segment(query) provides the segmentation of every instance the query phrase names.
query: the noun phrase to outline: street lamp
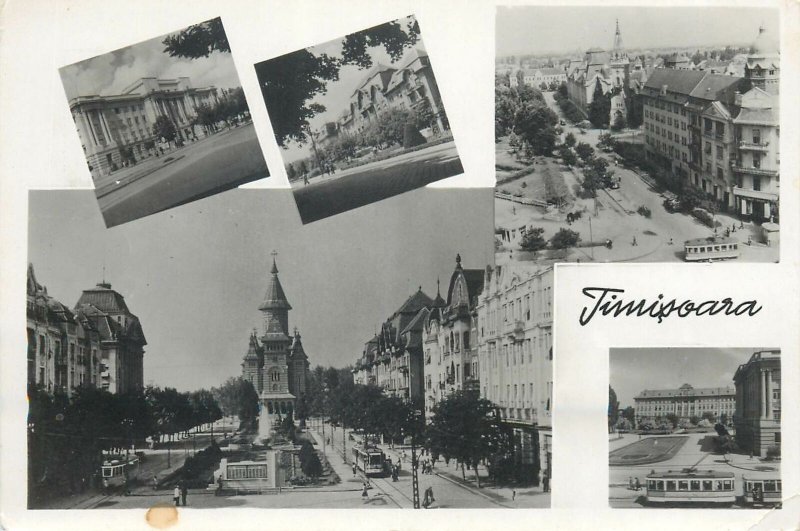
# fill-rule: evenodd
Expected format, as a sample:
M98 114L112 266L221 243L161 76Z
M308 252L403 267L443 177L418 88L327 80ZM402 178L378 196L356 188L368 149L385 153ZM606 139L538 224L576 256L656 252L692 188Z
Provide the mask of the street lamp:
M418 409L412 410L412 416L411 420L412 424L411 429L411 454L412 488L413 509L420 509L419 490L419 481L417 467L416 444L416 435L418 419L422 417L422 411Z

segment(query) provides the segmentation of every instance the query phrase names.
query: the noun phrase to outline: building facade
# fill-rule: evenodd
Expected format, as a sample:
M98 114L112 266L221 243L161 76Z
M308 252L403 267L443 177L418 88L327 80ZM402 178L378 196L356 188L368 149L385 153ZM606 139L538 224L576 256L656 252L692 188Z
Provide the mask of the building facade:
M692 187L701 191L725 208L758 221L778 221L780 145L778 86L780 68L777 49L771 50L762 27L753 54L748 55L743 77L713 73L713 70L691 70L672 68L656 69L646 82L640 95L643 104L645 151L648 158L670 172L677 187Z
M422 48L416 47L409 50L397 66L388 66L378 63L364 77L351 94L348 107L341 112L335 122L327 123L316 133L323 146L330 143L341 134L355 135L364 130L381 115L390 109L400 109L419 110L428 106L432 117L432 133L449 130L449 123L444 108L439 90L427 53Z
M513 428L515 437L517 464L525 477L537 483L543 474L552 477L551 455L552 448L553 370L552 332L553 267L541 268L528 264L515 263L485 270L484 288L477 302L477 338L481 396L497 405L503 421Z
M69 397L81 386L95 387L119 394L143 389L143 358L146 341L138 318L128 309L123 296L111 288L110 284L103 282L92 289L84 290L73 310L47 294L46 288L37 281L33 267L29 263L27 283L27 377L29 387L39 386L50 394L63 393Z
M251 382L259 396L263 410L269 415L281 416L292 413L296 410L297 402L305 395L308 376L309 362L301 342L301 337L296 327L290 336L288 314L291 308L280 282L274 252L273 261L264 301L259 307L263 318L263 333L259 338L255 329L250 336L247 350L242 363L242 377Z
M461 256L457 255L455 268L451 276L448 288L446 301L441 297L438 291L430 309L425 309L423 336L425 391L425 415L430 418L437 403L450 394L457 391L466 391L479 392L480 377L477 341L477 321L476 302L483 289L484 273L483 269L464 269L461 264Z
M756 351L747 362L739 366L734 376L736 391L736 408L734 416L737 443L743 451L752 451L754 455L764 456L769 448L774 447L779 449L781 445L780 423L781 419L781 365L780 350Z
M679 421L688 421L694 417L700 420L704 416L714 415L712 422L730 422L733 418L735 407L735 390L731 387L703 388L695 388L687 383L676 389L650 390L644 390L634 397L634 404L636 426L640 426L644 422L652 422L657 423L665 421L668 415L675 415Z
M87 163L94 179L117 170L125 165L156 155L161 139L154 134L153 127L159 117L167 117L175 126L177 139L182 142L206 136L206 128L195 126L198 109L201 105L214 106L219 102L216 87L193 88L188 77L173 79L161 79L146 77L137 80L123 90L121 94L108 96L92 95L77 96L69 101L70 110L81 140Z

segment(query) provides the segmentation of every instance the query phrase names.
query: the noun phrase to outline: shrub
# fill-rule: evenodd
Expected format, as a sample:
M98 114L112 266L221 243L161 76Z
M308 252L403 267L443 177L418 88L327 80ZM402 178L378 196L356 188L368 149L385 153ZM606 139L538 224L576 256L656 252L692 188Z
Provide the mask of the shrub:
M647 218L650 218L652 213L650 209L644 206L640 206L637 210L637 213Z
M562 227L550 240L551 246L555 249L565 249L575 247L580 240L580 235L576 232Z
M521 248L526 251L535 252L545 248L547 244L542 235L545 229L537 227L530 230L525 233L521 241Z
M766 453L766 457L769 458L773 459L781 457L781 450L779 446L771 446L767 448Z
M702 223L709 227L721 226L720 222L715 222L714 217L707 211L701 208L694 208L692 211L692 215Z
M419 132L413 124L406 124L404 129L403 144L404 149L406 149L420 145L426 143L424 136Z

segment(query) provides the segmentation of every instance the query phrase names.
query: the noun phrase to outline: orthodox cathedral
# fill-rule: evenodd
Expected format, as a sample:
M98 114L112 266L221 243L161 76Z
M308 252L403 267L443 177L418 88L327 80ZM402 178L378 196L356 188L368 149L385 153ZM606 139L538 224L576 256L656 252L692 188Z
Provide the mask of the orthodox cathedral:
M287 299L278 277L278 270L275 259L277 253L273 252L273 262L269 281L264 299L259 308L263 316L263 333L259 338L255 329L249 337L249 347L242 361L242 377L251 382L260 397L262 407L270 415L285 415L295 410L297 402L306 392L309 363L301 342L301 337L296 327L289 335L288 313L292 308Z

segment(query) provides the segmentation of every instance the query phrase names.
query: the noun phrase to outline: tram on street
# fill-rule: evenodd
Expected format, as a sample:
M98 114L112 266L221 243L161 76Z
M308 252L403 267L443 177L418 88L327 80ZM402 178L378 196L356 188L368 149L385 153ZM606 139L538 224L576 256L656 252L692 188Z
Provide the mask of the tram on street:
M708 471L672 471L653 473L646 476L646 499L649 504L667 505L671 504L680 505L706 505L729 506L736 502L737 494L735 488L734 474L730 472Z
M362 445L357 445L352 449L353 456L353 460L357 468L363 471L366 476L383 476L387 474L389 470L389 463L383 451L376 447L365 447Z
M743 500L746 505L780 505L782 502L782 482L778 472L751 472L742 477L743 487Z
M126 478L131 481L138 477L139 469L139 461L138 457L133 457L127 460L123 459L114 459L105 461L101 467L101 476L103 480L107 480L109 486L116 487L125 485Z
M698 261L709 261L731 259L735 259L740 256L739 243L737 240L727 237L708 237L689 240L684 243L685 260L689 262Z

